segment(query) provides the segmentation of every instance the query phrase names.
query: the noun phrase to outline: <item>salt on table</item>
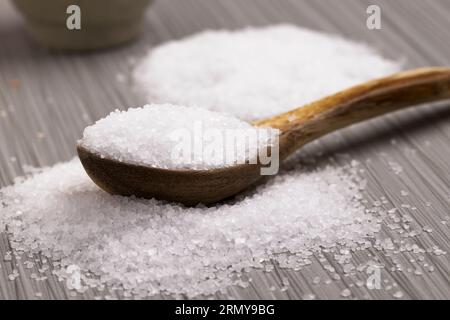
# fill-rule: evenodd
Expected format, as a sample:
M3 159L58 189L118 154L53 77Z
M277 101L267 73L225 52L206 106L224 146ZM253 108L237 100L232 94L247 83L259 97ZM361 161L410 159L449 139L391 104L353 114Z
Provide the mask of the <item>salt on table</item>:
M117 286L139 297L165 292L192 296L217 292L236 282L235 275L250 267L263 268L272 261L282 267L296 269L311 263L311 254L323 248L329 250L337 244L351 248L367 245L366 238L379 231L379 220L362 203L361 179L355 167L320 166L313 168L295 158L298 165L282 172L267 183L226 203L211 207L186 208L167 202L112 196L98 189L86 175L78 159L36 171L26 179L18 179L14 185L0 189L2 212L0 216L0 229L7 227L12 248L16 251L35 252L59 261L56 275L63 279L80 279L82 292L89 286L104 290L105 284ZM227 112L244 120L261 118L285 111L357 83L397 71L400 67L397 63L384 59L367 46L336 37L292 26L271 26L233 31L208 31L185 39L164 44L143 57L134 72L134 81L151 102L193 105L220 112ZM79 274L75 275L67 270L72 264L79 267Z

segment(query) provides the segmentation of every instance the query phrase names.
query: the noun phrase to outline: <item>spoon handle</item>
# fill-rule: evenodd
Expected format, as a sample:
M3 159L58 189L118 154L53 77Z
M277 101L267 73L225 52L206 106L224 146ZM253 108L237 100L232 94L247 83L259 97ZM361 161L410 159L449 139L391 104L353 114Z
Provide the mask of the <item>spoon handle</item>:
M284 159L305 144L330 132L364 120L418 104L446 99L450 99L450 68L431 67L402 72L387 77L374 80L345 90L291 111L266 119L254 122L255 126L269 126L280 130L280 158Z

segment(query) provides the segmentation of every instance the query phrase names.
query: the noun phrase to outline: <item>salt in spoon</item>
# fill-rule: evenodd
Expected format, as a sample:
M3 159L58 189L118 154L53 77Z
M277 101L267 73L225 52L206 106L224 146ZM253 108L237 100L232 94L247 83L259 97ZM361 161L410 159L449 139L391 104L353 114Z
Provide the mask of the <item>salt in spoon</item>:
M271 127L280 130L279 141L279 160L285 159L304 145L328 133L361 121L414 105L446 99L450 99L450 68L432 67L397 73L391 76L370 81L324 98L291 111L251 123L257 127ZM127 196L133 195L145 198L154 198L177 202L190 206L201 203L211 204L227 198L244 190L262 177L260 164L239 164L227 167L202 170L178 169L164 169L122 162L99 155L78 143L77 150L83 166L90 177L98 186L109 193Z

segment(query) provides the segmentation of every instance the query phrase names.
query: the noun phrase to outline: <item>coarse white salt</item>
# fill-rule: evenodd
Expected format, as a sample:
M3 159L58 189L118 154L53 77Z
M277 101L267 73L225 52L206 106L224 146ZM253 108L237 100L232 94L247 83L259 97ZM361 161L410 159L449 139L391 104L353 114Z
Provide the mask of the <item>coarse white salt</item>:
M102 156L124 162L163 168L175 168L206 169L244 163L248 160L256 162L259 151L263 148L273 144L278 131L270 128L257 128L246 122L229 115L200 108L165 104L159 105L154 104L136 108L130 108L126 111L117 110L85 129L83 136L79 143L88 149L97 153Z
M91 286L103 292L106 285L122 288L127 295L146 296L161 293L185 294L190 297L224 290L231 284L246 285L242 272L254 267L270 271L274 264L296 270L311 263L311 255L323 249L331 253L338 245L341 253L370 246L368 238L379 230L380 218L376 214L378 208L364 208L362 189L365 184L359 177L357 164L341 167L320 165L311 160L297 158L290 160L290 167L260 186L227 202L211 207L186 208L167 202L112 196L99 189L86 175L78 159L33 172L26 178L17 180L15 185L0 189L0 230L7 229L14 252L38 252L51 258L56 269L51 272L81 293ZM356 83L399 70L398 65L379 56L368 47L335 37L291 26L277 26L257 29L206 32L181 41L165 44L151 52L135 70L134 77L152 102L168 102L186 105L196 105L213 110L229 113L246 120L260 118L282 112ZM129 138L116 136L108 142L91 143L120 158L129 151L102 144ZM144 144L133 145L133 159L158 163L155 155L141 154ZM94 140L106 137L101 133ZM113 135L122 131L114 128ZM111 116L120 118L120 112Z
M98 286L106 283L118 285L139 295L157 294L161 292L194 295L213 293L239 281L235 275L250 267L262 268L266 263L276 263L283 267L297 268L308 264L310 255L322 247L329 248L339 243L349 247L357 247L380 228L375 218L366 212L360 201L361 197L356 169L351 167L341 168L328 166L318 169L299 166L272 179L267 183L230 202L211 207L187 208L161 201L112 196L100 190L86 175L77 158L69 162L45 169L26 179L19 179L15 185L1 189L2 214L0 218L0 225L7 226L12 247L16 250L38 251L61 262L57 275L73 283L73 264L81 270L79 289L88 284ZM99 277L93 278L82 275L89 271Z
M343 297L347 297L351 296L351 292L347 287L345 290L344 288L341 292L341 296Z
M213 110L232 113L242 119L251 120L267 117L289 110L367 80L399 71L399 64L383 58L368 46L338 37L317 32L290 25L279 25L260 28L250 28L234 31L206 31L181 40L168 42L150 51L135 68L133 76L136 85L150 102L173 103L183 105L195 105Z

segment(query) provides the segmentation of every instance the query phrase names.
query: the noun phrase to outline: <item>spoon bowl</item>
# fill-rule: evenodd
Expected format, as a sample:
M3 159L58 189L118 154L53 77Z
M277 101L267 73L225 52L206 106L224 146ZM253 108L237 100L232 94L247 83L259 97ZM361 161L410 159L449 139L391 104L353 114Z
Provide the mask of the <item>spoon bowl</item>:
M404 108L428 102L450 99L450 68L435 67L420 69L398 73L391 76L375 80L353 87L291 111L266 119L253 122L255 127L271 127L279 130L279 160L283 160L307 143L338 129L381 115ZM100 188L112 194L162 199L181 203L190 206L200 204L212 204L236 194L247 188L261 178L261 164L240 164L216 169L200 170L178 169L163 169L112 160L88 149L79 143L77 149L81 161L87 173Z
M188 206L193 206L201 203L206 205L214 203L236 194L245 189L260 178L260 164L240 164L228 167L204 170L172 169L165 169L127 163L101 156L78 143L77 151L82 164L90 178L101 188L109 193L127 196L133 195L138 197L163 199L182 203Z

